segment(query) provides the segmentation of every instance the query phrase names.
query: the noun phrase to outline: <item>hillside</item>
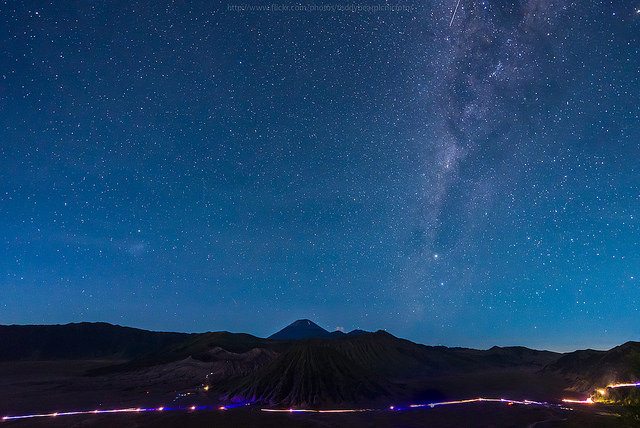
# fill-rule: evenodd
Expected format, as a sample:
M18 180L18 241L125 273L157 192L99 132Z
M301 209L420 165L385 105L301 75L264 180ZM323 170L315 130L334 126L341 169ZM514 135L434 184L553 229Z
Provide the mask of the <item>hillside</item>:
M575 391L589 392L594 389L601 388L613 383L637 382L640 378L640 342L628 342L607 351L580 350L566 354L544 367L544 372L550 372L562 375Z
M277 406L297 406L304 407L343 406L347 403L361 402L389 395L389 391L383 382L384 378L345 355L338 350L320 343L306 343L291 347L268 365L232 384L226 395L231 401L250 402L257 401Z
M532 384L558 380L576 392L588 392L615 382L634 382L640 379L640 342L630 342L607 351L582 350L566 354L534 350L523 347L496 347L486 350L421 345L394 336L384 331L374 332L330 333L308 320L300 320L280 331L276 339L266 339L246 334L221 331L196 334L154 332L102 323L88 323L42 326L0 326L0 361L117 359L128 361L116 365L94 368L89 373L95 376L143 376L171 381L173 372L180 368L180 380L186 384L203 384L205 375L212 386L208 393L225 400L258 402L279 407L297 406L324 407L375 404L400 400L411 400L433 394L440 396L453 389L455 395L513 388L513 383L530 392L537 388ZM308 334L322 336L298 339L290 338Z
M299 341L280 354L271 362L253 373L237 379L232 379L220 386L224 398L240 402L258 401L273 406L293 406L328 407L337 405L364 404L409 397L412 393L406 383L435 376L472 373L477 371L517 367L541 367L559 355L551 352L530 350L525 348L498 348L482 351L460 348L430 347L397 338L383 331L331 339L311 339Z
M102 323L73 323L64 325L6 325L0 326L0 361L33 360L68 360L91 359L130 359L140 357L146 354L158 352L166 347L184 341L194 335L181 333L156 332Z

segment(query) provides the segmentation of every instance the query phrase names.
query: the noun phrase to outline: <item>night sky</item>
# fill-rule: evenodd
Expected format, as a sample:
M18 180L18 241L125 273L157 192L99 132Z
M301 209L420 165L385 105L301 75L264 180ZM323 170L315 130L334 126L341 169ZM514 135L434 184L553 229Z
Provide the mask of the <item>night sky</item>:
M20 324L101 321L155 330L190 331L228 330L266 336L298 318L309 318L328 328L384 330L420 343L483 347L515 344L548 349L607 348L640 337L640 1L462 1L450 26L456 0L358 3L367 10L343 10L355 4L314 2L277 4L333 7L329 10L237 10L270 2L243 3L79 0L66 2L4 1L0 7L0 324Z

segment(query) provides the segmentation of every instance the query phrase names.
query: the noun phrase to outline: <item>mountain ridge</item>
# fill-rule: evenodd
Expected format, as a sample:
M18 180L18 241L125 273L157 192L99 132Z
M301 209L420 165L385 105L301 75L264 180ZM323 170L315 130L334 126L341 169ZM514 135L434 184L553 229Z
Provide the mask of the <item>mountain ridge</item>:
M326 337L332 334L309 319L299 319L288 325L272 335L268 336L268 339L281 340L293 340L317 337Z
M359 329L355 329L347 333L341 330L328 331L309 319L299 319L286 326L277 332L269 336L268 339L281 340L295 340L311 338L336 338L348 335L356 335L370 333Z
M0 361L27 360L90 359L94 358L125 359L136 358L148 353L157 352L169 345L188 339L192 334L188 333L162 332L152 331L110 324L103 322L83 322L76 323L45 325L0 325L0 343L4 343L0 350Z
M294 334L318 335L322 337L282 338L261 338L249 334L228 332L186 333L154 332L102 323L73 323L65 325L0 326L0 361L92 360L112 360L111 365L98 368L86 374L105 376L138 371L164 372L179 366L198 366L209 374L216 387L207 392L226 400L249 402L258 401L274 406L309 406L317 408L340 405L350 405L415 399L422 396L420 391L435 391L442 396L441 391L430 386L434 378L464 379L485 374L491 380L496 373L531 376L541 379L559 379L573 391L583 393L610 383L640 380L640 342L629 342L606 351L582 350L564 354L518 346L494 347L484 350L418 344L383 331L328 332L309 320L298 320ZM465 390L473 394L483 391Z

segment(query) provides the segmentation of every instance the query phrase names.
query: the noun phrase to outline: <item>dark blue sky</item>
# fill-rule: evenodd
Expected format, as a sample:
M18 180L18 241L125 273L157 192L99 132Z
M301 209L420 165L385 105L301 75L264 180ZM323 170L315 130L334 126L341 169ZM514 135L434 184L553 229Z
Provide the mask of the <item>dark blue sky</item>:
M640 337L640 120L640 1L462 1L450 27L455 1L381 3L375 0L364 6L393 6L401 10L341 10L347 3L301 3L333 7L325 11L241 11L233 7L267 3L73 1L69 2L11 1L0 4L0 323L60 323L97 320L150 329L186 331L228 330L267 335L298 318L310 318L328 328L383 330L421 343L485 347L516 344L561 350L611 346Z

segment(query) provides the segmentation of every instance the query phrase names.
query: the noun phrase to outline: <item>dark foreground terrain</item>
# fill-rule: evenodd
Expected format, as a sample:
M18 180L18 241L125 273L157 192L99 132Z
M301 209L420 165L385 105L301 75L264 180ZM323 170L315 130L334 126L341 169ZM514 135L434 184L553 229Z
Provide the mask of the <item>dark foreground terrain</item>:
M2 343L13 349L0 353L0 417L45 413L132 408L180 408L155 412L70 415L2 421L0 426L85 427L135 427L244 426L305 427L349 426L440 427L478 426L487 427L640 426L640 419L632 408L609 403L587 404L562 404L562 398L584 400L606 383L638 380L639 343L631 342L608 351L577 351L568 355L517 347L483 350L425 346L395 337L383 331L373 332L331 333L304 319L275 334L278 339L262 339L250 335L222 332L191 334L158 333L101 324L76 324L69 326L9 326L0 328ZM550 405L479 402L424 408L407 408L412 404L424 404L480 397L544 402ZM262 409L374 409L357 413L265 413ZM193 405L204 408L189 411Z

